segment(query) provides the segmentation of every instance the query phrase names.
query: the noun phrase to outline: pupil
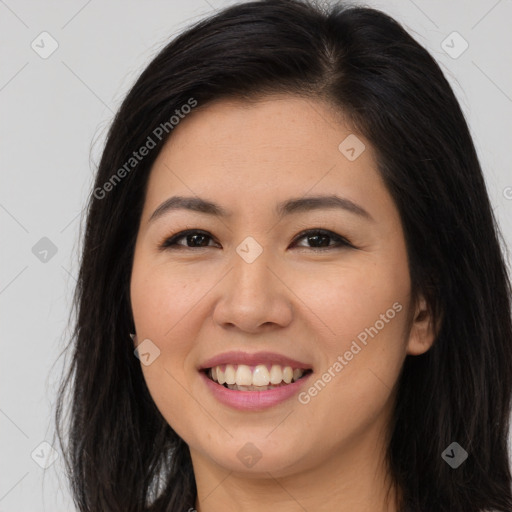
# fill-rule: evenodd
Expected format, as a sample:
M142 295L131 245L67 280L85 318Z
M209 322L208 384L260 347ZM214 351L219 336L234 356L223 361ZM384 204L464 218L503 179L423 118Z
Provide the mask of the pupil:
M188 236L189 243L192 240L197 241L197 237L205 239L205 235L199 234L193 234ZM195 246L196 246L195 242L192 242L192 245Z
M318 241L319 238L322 238L324 242L325 241L327 240L327 244L324 243L319 246L327 246L329 245L328 241L329 237L328 235L324 235L320 234L318 235L311 235L308 237L311 241L311 239L315 239ZM315 243L312 244L315 246Z

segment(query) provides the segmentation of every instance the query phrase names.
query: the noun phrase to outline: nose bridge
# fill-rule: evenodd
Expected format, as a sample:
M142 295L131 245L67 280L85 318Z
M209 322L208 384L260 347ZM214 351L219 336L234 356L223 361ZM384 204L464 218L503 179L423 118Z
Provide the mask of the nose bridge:
M276 276L277 272L276 261L271 252L265 249L252 237L248 237L237 246L232 256L231 268L221 289L221 295L216 305L214 317L218 324L233 324L244 330L251 331L264 324L273 323L284 325L291 320L291 309L287 289Z
M237 295L239 300L258 300L267 295L264 299L269 300L269 295L275 291L275 284L272 279L273 275L269 268L272 264L273 259L270 250L263 247L253 236L248 236L237 246L233 258L233 292Z

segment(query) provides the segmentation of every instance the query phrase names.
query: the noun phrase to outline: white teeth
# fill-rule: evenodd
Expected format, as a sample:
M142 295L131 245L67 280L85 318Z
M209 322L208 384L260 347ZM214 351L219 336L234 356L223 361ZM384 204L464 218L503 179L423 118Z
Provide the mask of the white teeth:
M281 383L283 379L283 373L280 365L272 365L270 372L270 383L274 385Z
M296 381L302 377L305 371L302 369L294 369L289 366L272 365L269 370L268 366L264 364L260 364L253 367L246 365L238 365L226 364L223 371L221 365L211 368L210 373L211 379L221 384L225 384L231 389L240 389L240 387L247 391L254 390L265 390L281 384L289 384Z
M243 385L248 386L253 385L252 378L252 374L251 370L248 366L244 365L238 365L236 373L236 384L239 386Z
M235 368L231 365L226 365L225 372L224 371L225 379L225 383L229 385L235 384L236 382L236 373Z
M258 365L254 370L252 377L252 385L257 386L267 386L270 381L270 377L268 369L263 365Z

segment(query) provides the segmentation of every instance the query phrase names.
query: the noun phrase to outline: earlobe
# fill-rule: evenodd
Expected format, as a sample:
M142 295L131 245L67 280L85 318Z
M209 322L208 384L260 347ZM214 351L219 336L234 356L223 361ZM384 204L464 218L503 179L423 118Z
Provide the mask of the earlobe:
M415 311L409 334L409 339L407 347L407 354L412 355L420 355L428 351L432 346L435 340L437 334L434 328L434 324L431 311L422 295L419 301Z

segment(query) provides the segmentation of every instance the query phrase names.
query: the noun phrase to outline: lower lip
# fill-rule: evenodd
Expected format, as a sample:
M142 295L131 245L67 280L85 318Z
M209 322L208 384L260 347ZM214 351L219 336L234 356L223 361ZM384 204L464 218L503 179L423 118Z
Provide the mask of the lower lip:
M306 375L295 382L269 390L261 391L241 391L228 389L210 379L202 370L200 373L208 388L219 402L239 410L250 410L255 411L265 409L285 401L298 393L301 387L305 385L312 373Z

